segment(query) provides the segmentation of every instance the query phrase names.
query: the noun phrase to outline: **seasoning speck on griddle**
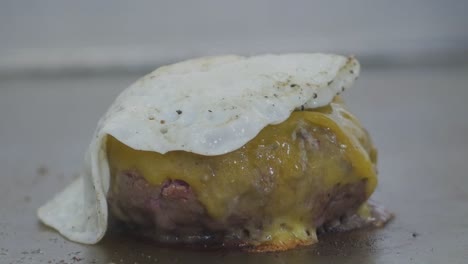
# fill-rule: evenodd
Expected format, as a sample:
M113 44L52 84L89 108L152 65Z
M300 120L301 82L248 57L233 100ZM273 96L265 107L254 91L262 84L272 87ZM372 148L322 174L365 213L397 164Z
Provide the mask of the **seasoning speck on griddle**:
M47 167L43 165L42 165L38 167L36 171L39 176L43 176L47 175L49 171Z

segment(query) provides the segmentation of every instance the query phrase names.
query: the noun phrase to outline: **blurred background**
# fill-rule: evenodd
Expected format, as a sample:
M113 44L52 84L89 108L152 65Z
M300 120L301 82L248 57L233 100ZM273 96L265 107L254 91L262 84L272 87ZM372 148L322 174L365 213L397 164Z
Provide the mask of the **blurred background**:
M343 1L283 1L279 0L237 1L202 0L198 1L93 1L89 0L77 1L44 0L40 1L17 1L1 0L0 5L0 75L47 72L48 73L120 70L149 70L158 65L190 57L228 53L243 54L290 52L330 52L356 55L366 64L379 65L392 63L407 64L464 63L468 57L468 22L467 18L468 0L412 0L377 1L367 0Z
M97 263L164 263L352 263L467 263L468 255L468 103L468 0L402 0L384 1L366 0L342 1L232 0L165 1L27 0L0 0L0 263ZM238 252L221 254L177 251L157 248L150 244L123 238L107 238L97 245L87 246L69 242L55 232L38 223L35 210L73 180L82 168L83 157L99 118L119 93L140 77L161 65L193 57L231 53L245 55L284 52L329 52L356 56L362 63L361 76L354 87L344 95L349 106L369 131L379 151L379 186L373 197L395 213L396 218L383 229L324 236L317 245L301 250L272 255L248 255Z

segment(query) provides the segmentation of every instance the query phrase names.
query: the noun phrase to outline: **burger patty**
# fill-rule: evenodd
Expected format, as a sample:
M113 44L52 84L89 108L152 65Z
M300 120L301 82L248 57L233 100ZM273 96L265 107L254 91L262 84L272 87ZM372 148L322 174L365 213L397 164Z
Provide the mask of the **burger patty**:
M119 219L137 229L144 232L144 235L166 243L198 243L221 244L244 244L251 240L257 240L262 233L263 221L270 221L261 214L241 215L235 212L221 220L215 220L208 215L204 207L198 200L190 185L179 179L168 180L159 186L152 186L136 171L126 171L119 174L116 182L108 196L108 202L112 213ZM325 230L338 229L335 220L347 219L355 213L357 209L366 199L365 188L365 180L352 184L338 185L329 192L317 196L312 199L313 203L311 207L319 211L314 220L314 226L321 227ZM246 228L250 225L254 228Z
M370 158L360 158L361 153L332 123L328 123L324 113L292 113L291 118L278 125L267 127L255 138L239 149L221 156L204 156L186 152L177 152L162 154L138 151L124 145L114 138L108 139L108 153L111 171L111 187L108 193L108 201L111 213L145 236L166 244L215 245L251 246L258 251L282 250L301 245L311 244L317 241L316 231L347 230L372 223L377 224L385 222L384 214L373 214L378 211L364 205L376 185L375 167L376 155L367 133L360 133L359 142Z

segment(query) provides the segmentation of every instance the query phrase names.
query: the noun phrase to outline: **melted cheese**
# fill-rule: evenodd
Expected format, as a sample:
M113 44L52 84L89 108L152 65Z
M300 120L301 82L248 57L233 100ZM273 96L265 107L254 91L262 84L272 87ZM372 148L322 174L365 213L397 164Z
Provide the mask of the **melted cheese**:
M233 210L241 210L246 213L261 211L265 218L273 219L270 226L265 227L263 241L284 241L291 239L311 241L315 239L314 208L312 199L326 193L339 184L353 183L365 180L367 198L374 191L377 181L374 167L375 151L367 135L358 122L343 106L339 100L335 100L329 106L308 111L296 111L283 123L267 126L255 138L239 149L226 154L214 156L206 156L183 151L174 151L163 154L147 151L134 150L112 137L108 137L107 152L112 176L124 170L137 170L150 184L158 185L169 179L179 179L187 182L193 189L210 216L221 221L231 214ZM301 133L304 129L311 133Z

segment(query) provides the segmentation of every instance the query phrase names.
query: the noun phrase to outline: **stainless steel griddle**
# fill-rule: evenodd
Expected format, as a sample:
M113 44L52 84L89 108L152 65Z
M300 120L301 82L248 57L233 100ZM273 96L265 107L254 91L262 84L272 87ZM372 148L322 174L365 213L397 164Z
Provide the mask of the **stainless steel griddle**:
M118 93L143 74L111 74L72 76L1 76L0 81L0 263L236 263L468 263L468 66L364 68L357 84L345 94L349 106L369 130L379 149L380 184L374 198L396 214L396 218L383 229L368 229L322 236L319 243L310 247L279 253L257 254L221 250L200 252L191 250L160 248L146 241L124 236L118 233L108 234L102 242L93 246L85 246L68 241L52 230L39 223L35 212L38 207L68 184L79 172L84 154L98 119Z

